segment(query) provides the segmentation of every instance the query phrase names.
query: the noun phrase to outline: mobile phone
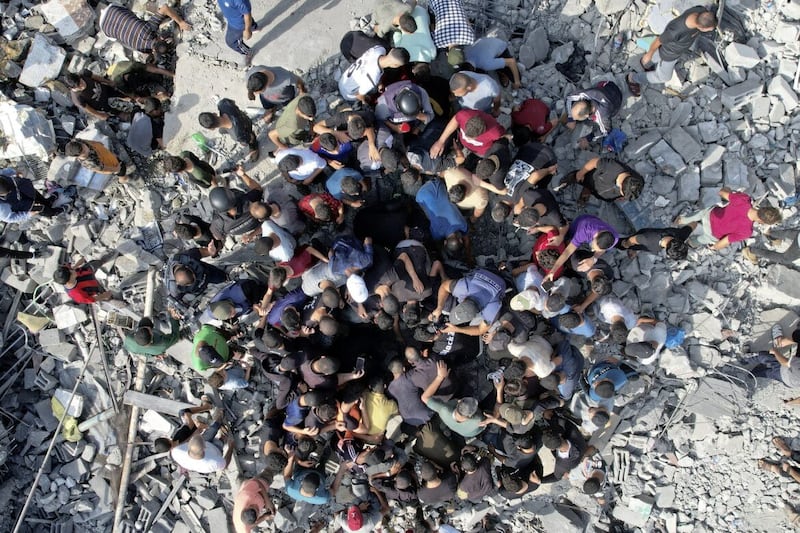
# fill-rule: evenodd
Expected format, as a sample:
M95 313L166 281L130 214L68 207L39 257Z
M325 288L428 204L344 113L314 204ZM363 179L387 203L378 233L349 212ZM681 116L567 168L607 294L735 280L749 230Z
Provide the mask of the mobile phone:
M360 372L364 370L365 361L365 357L359 357L356 359L355 368L355 372Z

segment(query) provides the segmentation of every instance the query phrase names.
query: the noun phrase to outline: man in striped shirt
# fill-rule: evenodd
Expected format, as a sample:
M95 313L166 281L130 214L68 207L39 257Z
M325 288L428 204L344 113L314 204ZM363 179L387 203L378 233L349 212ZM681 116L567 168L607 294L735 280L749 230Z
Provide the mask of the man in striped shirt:
M116 40L127 48L148 54L152 53L157 56L166 52L166 41L158 34L158 28L167 15L157 15L146 21L140 18L128 8L112 4L101 13L99 25L101 31L110 38Z

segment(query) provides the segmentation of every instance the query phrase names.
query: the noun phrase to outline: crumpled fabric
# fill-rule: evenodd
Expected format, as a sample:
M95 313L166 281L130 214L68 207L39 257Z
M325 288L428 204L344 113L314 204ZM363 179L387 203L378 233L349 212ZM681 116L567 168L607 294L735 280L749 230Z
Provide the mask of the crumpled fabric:
M62 426L62 435L67 442L79 442L82 438L82 434L78 429L78 420L74 417L66 414ZM62 416L64 416L65 411L64 407L57 398L52 397L51 402L51 408L55 417L60 420Z

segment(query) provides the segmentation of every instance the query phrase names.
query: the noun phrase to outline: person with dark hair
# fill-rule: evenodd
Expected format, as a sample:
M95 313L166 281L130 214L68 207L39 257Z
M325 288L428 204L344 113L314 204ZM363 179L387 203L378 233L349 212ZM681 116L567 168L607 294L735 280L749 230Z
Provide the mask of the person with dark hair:
M229 465L235 443L227 428L222 428L223 418L223 410L218 410L213 416L213 423L201 430L197 429L187 441L173 447L170 451L170 455L177 465L186 470L203 474L208 474L222 471ZM220 438L216 438L219 433Z
M492 78L485 74L464 71L453 74L449 81L451 92L456 98L461 108L477 110L497 116L499 114L502 92L500 85Z
M164 453L168 452L177 445L187 442L198 429L198 424L200 429L206 427L204 423L196 422L193 416L199 414L209 412L214 408L209 397L205 394L201 396L201 404L198 406L181 409L178 414L181 424L172 434L170 438L164 437L156 438L154 442L154 449L156 453Z
M485 182L481 180L471 172L465 168L461 167L455 167L440 173L448 190L449 200L463 211L472 213L470 219L473 223L483 215L489 203L489 192Z
M119 91L131 96L142 98L153 96L159 99L168 98L167 88L170 82L167 80L173 78L175 73L152 64L124 60L110 64L106 72L107 77Z
M193 153L189 151L182 151L179 156L171 156L166 159L164 164L166 172L178 173L189 177L191 181L203 188L217 187L217 178L215 169L209 164L199 158Z
M484 417L478 408L478 401L472 397L465 397L457 400L441 401L434 397L439 388L449 375L449 369L443 361L438 361L436 365L437 371L436 377L424 391L421 396L422 402L433 411L438 414L441 422L454 433L466 438L476 437L485 430Z
M430 460L422 459L416 464L417 477L420 483L417 493L420 502L427 505L439 505L455 499L458 488L458 480L453 472L448 469L442 469Z
M551 131L560 123L558 117L548 120L550 113L550 108L541 100L531 98L524 101L521 105L514 107L511 114L512 122L512 131L514 134L514 145L521 146L530 141L543 142Z
M103 290L94 273L94 269L82 259L74 265L63 265L56 270L53 275L53 281L64 286L67 294L74 302L81 304L90 304L101 301L111 300L113 296L110 291Z
M65 155L68 157L75 157L78 162L85 168L96 173L111 175L116 175L120 182L124 183L128 180L126 164L119 159L113 152L102 143L98 141L82 140L71 140L65 147Z
M667 82L672 78L675 66L682 56L691 50L696 41L702 34L715 30L717 26L717 19L715 13L708 7L696 6L688 9L679 16L668 23L662 34L655 38L647 51L640 59L640 64L645 72L631 73L627 74L626 81L633 96L638 97L641 93L641 86L648 84L662 84Z
M24 178L14 169L7 168L0 170L0 221L8 223L15 223L25 221L36 215L47 217L57 216L65 211L65 207L53 207L60 198L56 195L47 198L34 189L33 183L29 178Z
M588 386L587 397L590 405L604 407L609 412L613 410L615 396L628 382L631 378L638 375L628 367L623 368L618 359L612 357L608 357L595 362L588 370L586 381Z
M200 372L221 367L235 356L228 343L230 335L221 329L209 324L203 324L193 338L193 344L191 352L191 367Z
M466 148L482 157L487 155L494 142L498 140L505 135L505 129L490 115L482 111L470 109L462 109L456 113L448 123L436 142L431 147L429 151L430 157L435 159L444 153L447 141L454 133L458 132L458 141Z
M221 187L215 187L209 191L209 201L214 211L211 223L210 230L215 239L223 243L229 236L240 237L243 242L255 239L260 230L260 221L251 215L251 206L260 202L263 198L263 191L261 185L247 174L240 164L236 169L236 174L246 186L246 192L236 189Z
M401 14L397 22L398 31L392 32L392 46L406 49L409 53L409 58L412 63L422 62L429 63L435 59L437 50L431 35L431 21L426 7L417 4L410 13Z
M453 326L463 326L458 328L458 332L467 334L480 335L486 332L490 324L496 320L500 312L506 288L506 282L498 275L484 269L476 269L455 280L443 281L438 291L436 308L431 312L429 319L435 323L443 311L450 294L455 300L456 304L450 311L448 319ZM468 326L472 321L480 316L482 322L480 326Z
M344 204L333 197L333 196L326 192L324 193L312 193L305 196L298 202L298 210L311 221L317 224L324 224L333 223L337 225L341 224L344 220Z
M226 23L225 43L230 48L243 56L244 66L249 66L252 59L253 53L250 47L244 43L252 37L252 31L258 29L258 25L253 18L251 10L251 5L249 0L217 0L218 5Z
M312 97L306 94L301 94L287 103L281 114L275 122L274 128L268 132L269 139L275 144L276 148L280 150L299 145L309 140L312 136L312 129L316 113L316 105Z
M575 174L575 179L577 183L583 184L583 190L579 199L579 204L585 204L590 194L604 201L616 201L620 200L631 201L639 197L644 185L644 179L640 174L626 164L608 157L597 157L591 159L579 170Z
M69 73L64 77L64 83L70 90L71 101L77 108L87 114L100 120L106 120L113 116L126 120L130 120L130 115L119 111L110 105L110 98L129 100L128 96L117 89L111 81L87 71L80 75Z
M399 27L401 18L411 12L416 5L416 0L406 3L399 0L377 0L374 4L371 17L372 24L372 28L377 36L382 38L388 37L390 33Z
M492 473L492 461L482 453L478 453L476 448L467 445L462 451L460 463L457 465L463 474L458 484L457 493L458 498L462 500L466 500L474 504L478 504L486 497L494 493L495 488Z
M146 54L152 54L157 58L166 52L166 43L164 38L159 35L158 29L161 23L168 17L172 18L182 30L187 30L192 27L181 18L179 14L165 3L159 9L158 14L145 22L129 9L120 5L112 4L101 11L98 25L101 32L111 39L117 41L126 48Z
M636 326L637 322L636 316L631 309L622 302L618 297L613 294L608 294L599 298L595 305L595 315L598 321L606 324L611 327L611 342L619 344L624 344L629 330Z
M255 305L262 301L267 289L266 285L253 279L238 279L223 288L210 299L208 307L198 319L202 324L215 320L221 321L224 325L228 325L253 311Z
M251 162L257 161L259 157L259 144L251 120L248 115L237 106L231 99L223 98L217 104L218 114L205 112L201 113L198 118L200 125L205 128L215 130L220 128L225 129L238 144L249 149L248 157Z
M572 397L576 389L579 385L584 367L585 359L579 350L567 340L563 340L556 347L552 360L555 365L554 371L547 377L553 377L556 385L555 390L563 401L569 401Z
M440 241L457 233L466 237L468 230L467 221L456 206L451 202L444 181L435 179L427 182L420 187L415 197L416 202L422 209L430 222L430 232L433 240Z
M240 486L238 491L233 500L232 521L236 533L250 533L252 529L274 517L275 509L269 492L271 480L265 479L259 476L245 480Z
M688 252L687 240L693 231L690 226L682 226L678 228L642 228L632 235L620 240L620 248L627 250L629 257L635 256L640 251L646 251L657 255L663 249L667 258L676 261L686 259Z
M325 182L325 186L327 190L333 197L349 206L353 208L359 208L364 205L366 192L369 188L369 179L365 177L357 170L345 167L337 170L331 174Z
M291 453L287 464L284 470L285 488L286 494L293 499L300 502L305 502L314 505L325 505L329 503L331 496L328 490L324 485L324 479L320 472L313 470L302 468L294 468L297 461L294 453Z
M399 413L405 424L412 427L417 427L422 426L428 422L434 414L421 400L420 397L419 389L411 380L409 376L406 372L402 359L396 358L390 360L387 366L392 378L387 387L388 395L396 400L398 407Z
M574 129L578 123L588 120L597 124L603 137L609 133L612 127L611 118L618 113L622 104L622 95L620 89L614 82L604 81L591 88L579 90L569 94L566 98L566 106L568 113L566 125L570 129ZM586 136L580 139L580 148L585 149L595 137L593 131Z
M153 321L147 317L141 319L133 333L126 333L123 340L123 346L129 353L133 354L151 356L159 356L165 353L168 348L176 343L180 337L180 323L174 310L170 310L170 331L167 335L155 327Z
M774 225L780 223L782 219L781 211L769 205L757 208L752 205L752 198L745 193L732 191L729 187L723 187L719 192L719 196L728 203L722 206L714 206L703 209L690 216L680 216L675 219L675 224L682 226L687 225L692 228L692 233L687 241L690 246L697 247L703 244L712 250L720 250L738 242L744 241L753 235L755 222L766 225Z
M270 122L276 110L281 109L294 99L306 92L305 86L301 78L293 73L281 67L254 66L248 71L246 84L248 93L248 100L255 100L257 94L262 107L267 111L262 119L266 122Z
M582 215L573 220L568 232L569 243L554 265L552 270L556 271L583 245L589 245L593 255L581 261L580 266L588 269L596 263L601 255L615 246L619 238L616 230L609 224L595 216L589 215ZM544 281L553 281L555 277L552 271L545 276Z
M375 46L364 53L343 73L338 83L340 93L345 100L352 102L357 101L366 102L378 88L385 69L390 68L399 68L405 65L409 59L409 55L407 51L401 48L393 48L389 50L381 46Z
M582 451L585 445L585 442L578 442L570 436L564 436L561 430L556 426L552 426L545 429L542 436L542 442L545 447L552 451L555 459L554 471L550 474L542 478L542 483L554 483L568 476L570 471L578 465L582 457Z
M203 262L201 258L211 255L210 250L195 248L177 253L171 257L167 263L164 273L164 282L168 296L180 306L184 306L184 297L190 294L196 297L203 293L209 284L222 283L228 279L227 272L213 265Z
M326 161L312 150L305 148L287 148L275 152L275 161L278 167L280 173L288 183L299 185L309 185L319 176L323 173L327 165Z
M439 357L430 355L428 350L421 351L418 349L410 346L405 348L404 355L410 367L405 373L406 377L421 391L425 390L437 379ZM448 376L442 380L432 398L442 401L448 401L452 399L456 389L456 383Z
M432 34L434 43L438 49L448 50L449 52L458 51L462 59L449 61L451 65L457 65L463 63L463 54L461 47L473 44L475 37L474 29L467 16L462 0L432 0L427 4L434 18L434 28Z

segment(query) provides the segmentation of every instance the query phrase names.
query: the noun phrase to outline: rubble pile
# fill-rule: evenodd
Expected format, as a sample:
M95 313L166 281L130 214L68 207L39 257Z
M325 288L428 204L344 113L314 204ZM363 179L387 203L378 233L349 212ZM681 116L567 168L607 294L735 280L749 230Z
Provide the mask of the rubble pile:
M159 272L180 243L170 237L176 214L190 210L207 219L211 211L201 190L162 170L163 151L149 158L129 154L140 180L125 184L86 172L61 154L73 135L124 144L125 131L114 132L76 112L61 76L87 69L97 75L130 53L95 30L99 9L82 0L14 1L0 3L3 15L0 42L0 159L5 167L17 168L43 191L47 181L80 186L73 208L57 219L4 224L3 245L38 252L29 260L0 259L2 342L0 354L0 530L10 531L30 491L34 497L21 531L111 531L119 498L123 498L122 531L186 532L230 530L231 500L242 480L262 470L260 428L273 396L272 384L255 372L249 388L225 394L236 445L235 459L223 477L185 474L162 455L153 455L150 442L177 429L177 412L212 391L188 365L188 339L174 345L166 358L141 363L123 350L121 333L144 315L148 272ZM687 333L683 345L663 351L656 374L643 380L641 394L627 405L595 444L609 460L620 495L612 517L601 516L599 503L565 482L547 486L521 500L497 500L454 508L446 518L463 531L479 530L484 517L510 531L610 530L614 523L635 531L790 531L782 507L797 504L797 484L756 468L756 459L774 453L771 436L784 435L800 446L800 420L782 401L792 393L781 385L755 379L737 363L741 355L769 348L771 324L797 325L798 317L788 307L800 305L800 271L783 266L753 266L733 248L717 254L697 249L678 265L645 253L632 258L616 252L614 291L632 310L655 317ZM727 2L725 23L663 89L646 88L640 98L627 97L616 125L630 138L622 157L648 179L644 192L637 201L610 205L592 200L582 212L597 213L627 234L642 228L667 226L679 214L716 203L721 186L740 190L783 209L785 227L799 227L794 208L799 140L800 1ZM564 94L589 83L614 78L620 87L653 36L693 1L588 0L464 2L479 31L508 39L521 64L523 88L505 93L500 122L509 125L511 107L532 96L544 100L558 115L564 111ZM127 306L102 305L91 311L72 302L50 282L60 263L81 257L101 261L97 276L105 286L121 293ZM190 56L211 68L229 66L225 60L204 55L207 46L222 39L223 26L214 1L186 4L183 14L194 26L178 46L177 61ZM533 239L524 233L484 219L477 223L473 245L480 265L528 256ZM335 85L348 63L336 54L303 74L322 116L338 98ZM181 122L173 137L164 139L171 153L192 148L189 132L196 130L196 116L182 117L181 96L202 91L200 79L194 86L176 86L171 111ZM553 137L561 178L596 154L576 149L580 129ZM336 509L320 509L312 516L294 516L287 497L270 527L277 531L304 530ZM244 158L243 151L225 136L205 156L217 169ZM413 527L415 515L399 507L390 515L391 532ZM276 176L275 164L265 158L248 172L264 184ZM133 449L129 487L119 490L121 471L129 446ZM571 81L562 73L579 55L587 61L581 76ZM127 442L130 406L141 410L135 442ZM66 403L80 380L61 429L53 397ZM565 191L564 213L572 218L579 213L574 192ZM358 14L349 28L368 28L369 19ZM161 288L155 289L156 309L163 309ZM144 383L139 395L130 393L138 377ZM41 466L53 435L57 444ZM31 487L40 467L44 475Z

